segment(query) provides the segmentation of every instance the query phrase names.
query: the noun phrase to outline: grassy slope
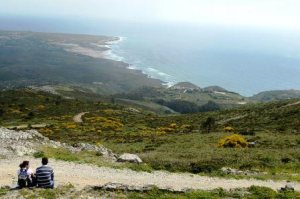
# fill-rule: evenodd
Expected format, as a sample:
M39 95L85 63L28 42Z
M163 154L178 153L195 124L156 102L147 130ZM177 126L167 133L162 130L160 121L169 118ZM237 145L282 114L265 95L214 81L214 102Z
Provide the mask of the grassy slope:
M104 102L93 102L62 99L57 96L28 90L2 92L0 98L2 114L0 122L1 126L25 124L47 123L51 126L38 130L52 139L71 143L82 142L101 143L107 146L117 153L130 152L139 154L146 163L153 169L165 169L171 171L185 171L197 173L209 173L213 175L221 175L218 170L224 166L238 168L244 170L248 169L268 172L263 176L257 176L262 178L285 179L299 180L300 170L299 164L300 158L300 123L299 119L300 113L300 105L286 106L297 102L297 100L290 100L265 104L255 105L225 111L196 114L160 116L152 113L132 110L125 106ZM236 132L244 131L248 129L256 134L245 137L249 141L258 141L258 145L254 148L239 149L217 148L218 140L232 133L224 133L223 128L229 125L234 127ZM200 128L200 124L209 116L215 118L217 123L211 133L207 134L205 130ZM84 124L76 124L71 120L75 114L82 111L91 111L84 118Z

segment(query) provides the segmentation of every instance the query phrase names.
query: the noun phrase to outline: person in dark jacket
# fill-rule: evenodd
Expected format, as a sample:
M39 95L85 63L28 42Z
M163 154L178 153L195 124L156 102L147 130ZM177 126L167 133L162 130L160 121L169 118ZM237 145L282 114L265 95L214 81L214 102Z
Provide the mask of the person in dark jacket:
M41 166L36 169L36 176L37 186L40 188L49 188L53 189L54 187L54 174L53 169L49 166L48 165L48 158L44 157L43 159L42 157L42 166Z

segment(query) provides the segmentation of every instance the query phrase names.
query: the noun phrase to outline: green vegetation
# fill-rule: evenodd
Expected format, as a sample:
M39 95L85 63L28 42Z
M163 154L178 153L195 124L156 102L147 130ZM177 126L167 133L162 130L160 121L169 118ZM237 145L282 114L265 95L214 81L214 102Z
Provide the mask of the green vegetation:
M240 106L242 104L252 102L239 94L227 91L217 91L213 89L206 90L198 88L190 87L192 88L187 88L180 86L175 86L165 89L167 88L142 87L130 92L121 94L117 94L113 97L123 99L128 99L140 102L149 103L155 103L164 107L168 107L174 111L181 113L191 113L202 112L215 111L220 109L236 107Z
M9 190L7 187L0 187L0 197L6 195Z
M116 168L116 169L129 168L136 171L144 171L149 172L153 169L146 164L123 163L122 164L113 162L105 158L100 154L96 152L84 151L73 153L72 153L65 149L61 148L43 147L38 152L34 153L34 158L39 158L46 157L64 161L75 162L80 164L82 163L86 163L96 165L100 167L102 166Z
M291 180L300 181L299 175L293 175L300 173L300 133L300 123L299 119L300 111L300 105L294 103L299 100L291 100L246 106L234 109L212 112L194 114L172 115L159 115L134 107L125 106L114 103L103 102L95 100L91 101L71 99L66 99L50 94L26 89L22 90L8 91L1 92L0 101L2 111L0 126L12 126L23 125L27 128L32 128L37 124L47 124L47 126L37 129L44 135L54 140L70 143L86 142L94 144L101 143L117 153L129 152L138 154L147 165L133 169L140 170L162 169L179 172L189 172L215 176L226 176L219 170L223 167L229 167L244 170L263 172L253 176L236 176L240 177L248 177ZM242 148L221 148L217 146L221 139L234 133L242 135L247 143L258 143L252 148L248 147ZM62 152L58 153L46 150L42 152L52 157L72 161L82 161L102 165L100 162L93 162L97 154L81 154L81 156L73 156ZM83 118L84 123L74 123L72 118L77 113L90 111ZM38 157L44 154L34 154Z
M145 193L128 193L127 198L137 199L135 198L148 199L156 198L159 199L189 199L193 198L198 199L216 199L227 198L250 199L260 199L264 198L269 199L293 199L299 197L299 193L294 192L290 191L282 192L276 192L271 189L263 187L259 187L253 186L248 189L244 190L238 190L226 191L222 189L218 189L211 191L193 191L179 194L162 191L155 189Z
M72 195L72 190L74 193L74 186L70 184L67 185L58 187L59 188L53 189L31 189L33 190L27 189L23 189L20 191L20 195L26 199L34 199L38 198L49 199L53 199L60 198L66 196ZM75 194L74 196L71 198L75 198Z
M111 192L112 191L98 190L95 186L95 188L81 190L79 191L74 189L73 185L69 184L70 185L61 186L55 189L30 189L22 189L19 193L23 198L28 199L40 198L49 199L53 199L66 197L71 198L78 198L82 196L86 197L97 198L117 198L140 199L195 199L218 199L225 198L248 199L260 199L264 198L269 199L292 199L300 197L300 193L291 191L282 191L276 192L269 188L253 186L247 189L239 189L228 191L222 189L218 189L210 191L189 191L185 193L174 193L167 191L157 189L159 188L154 188L149 191L142 192L132 191L124 191L120 190Z

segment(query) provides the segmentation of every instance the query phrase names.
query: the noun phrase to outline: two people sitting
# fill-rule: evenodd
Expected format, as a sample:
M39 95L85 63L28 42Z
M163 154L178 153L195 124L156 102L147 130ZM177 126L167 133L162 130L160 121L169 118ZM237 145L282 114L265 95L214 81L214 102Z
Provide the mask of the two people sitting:
M36 169L36 173L33 173L29 166L29 161L24 161L24 162L20 164L20 168L18 171L18 186L19 188L30 187L34 187L36 186L40 188L49 188L53 189L54 187L54 174L53 169L49 166L48 165L48 158L44 157L43 159L42 157L42 166L41 166Z

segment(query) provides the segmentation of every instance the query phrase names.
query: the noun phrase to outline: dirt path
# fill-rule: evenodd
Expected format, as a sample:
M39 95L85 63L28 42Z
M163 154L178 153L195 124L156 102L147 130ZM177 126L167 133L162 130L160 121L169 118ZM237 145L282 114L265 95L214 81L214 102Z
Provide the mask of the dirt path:
M83 122L82 118L84 115L88 113L89 112L84 112L80 113L76 115L73 117L73 121L76 123L82 123Z
M218 122L218 124L225 124L229 122L237 120L242 119L248 116L248 114L246 114L244 115L238 116L223 120Z
M96 186L103 185L107 183L121 183L127 185L141 187L139 186L151 185L155 185L161 188L171 188L178 191L185 189L195 189L212 190L221 187L225 189L231 189L236 188L249 187L253 185L269 187L275 190L285 186L286 182L263 181L251 179L252 180L247 180L225 179L199 176L186 173L182 174L165 172L163 171L158 171L151 173L141 172L137 172L125 169L123 170L101 167L102 168L86 164L77 164L69 162L50 160L50 166L54 167L55 175L56 185L61 185L70 182L78 188L83 188L86 186ZM31 167L35 168L40 164L40 160L29 157L22 157L24 158L6 159L0 159L0 186L9 185L11 186L16 184L16 175L17 167L21 161L27 159L31 160ZM300 192L300 183L295 183L294 185L296 190Z
M293 106L300 105L300 101L297 101L297 102L289 104L286 105L281 108Z

